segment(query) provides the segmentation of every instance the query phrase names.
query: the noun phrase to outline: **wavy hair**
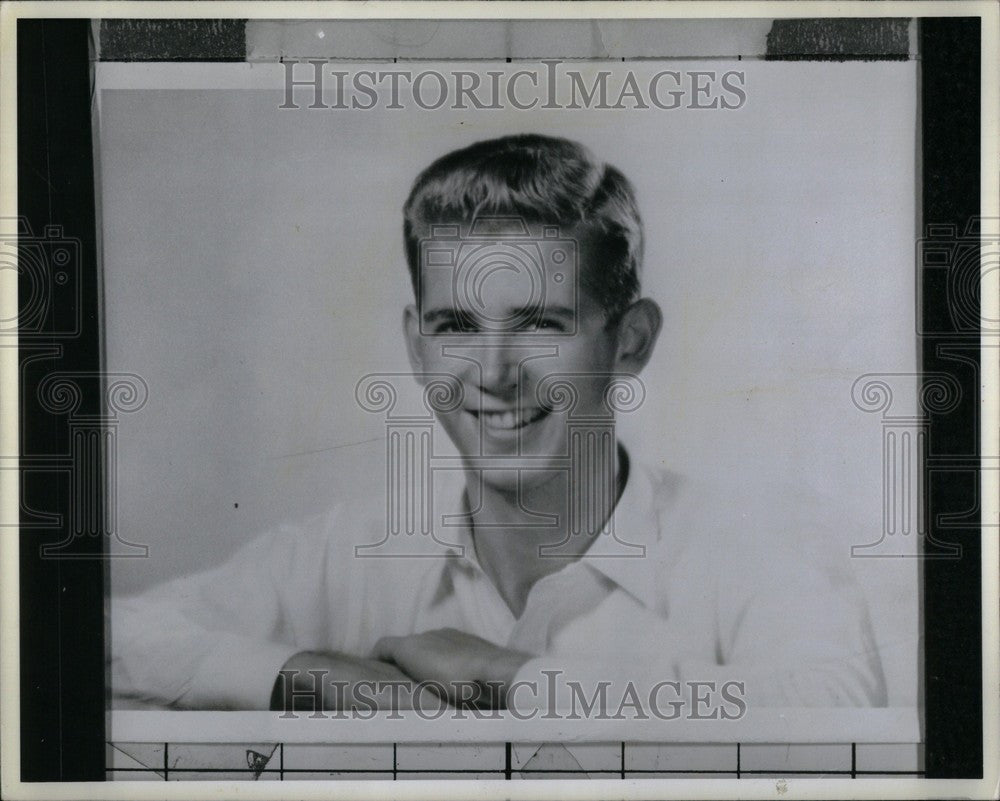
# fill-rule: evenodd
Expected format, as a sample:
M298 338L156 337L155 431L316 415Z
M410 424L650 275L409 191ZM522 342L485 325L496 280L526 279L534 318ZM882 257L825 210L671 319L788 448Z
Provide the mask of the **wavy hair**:
M616 321L639 296L643 243L643 228L631 184L617 168L596 161L585 147L571 140L534 134L520 134L478 142L437 159L418 176L403 209L405 254L415 291L418 283L420 240L429 236L432 224L471 224L479 217L518 215L525 223L556 225L590 244L588 264L581 264L580 282L583 289L604 308L610 322Z

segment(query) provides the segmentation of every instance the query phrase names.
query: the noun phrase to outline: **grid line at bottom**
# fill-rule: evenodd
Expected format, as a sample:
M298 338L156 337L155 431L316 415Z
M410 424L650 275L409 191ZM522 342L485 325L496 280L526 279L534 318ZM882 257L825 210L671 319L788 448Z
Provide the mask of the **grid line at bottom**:
M266 745L191 743L108 743L107 780L177 780L201 778L292 780L305 778L390 779L425 776L494 778L501 781L558 776L607 779L691 776L749 778L766 776L895 777L923 777L922 744L743 744L615 743L593 744L441 744L436 752L433 745L392 743L389 763L387 745L273 744ZM323 748L340 749L339 758L323 762ZM359 756L344 757L348 749L360 749ZM408 749L405 767L400 763L402 749ZM567 758L552 760L551 754L564 752ZM301 756L312 748L310 760Z

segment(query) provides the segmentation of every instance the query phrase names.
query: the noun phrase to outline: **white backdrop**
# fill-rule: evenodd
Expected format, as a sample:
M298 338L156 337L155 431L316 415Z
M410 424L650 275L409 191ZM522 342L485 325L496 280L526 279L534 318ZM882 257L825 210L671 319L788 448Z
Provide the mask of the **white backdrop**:
M916 559L850 559L850 546L877 541L882 529L882 448L879 421L854 407L850 387L861 373L916 371L913 252L916 224L916 62L806 63L715 61L627 65L646 76L665 68L745 71L747 102L740 110L557 110L515 111L281 110L283 70L269 65L98 65L107 369L139 373L151 388L148 404L119 425L118 524L126 539L150 545L150 558L115 561L112 573L115 592L134 592L157 581L217 563L260 530L362 492L380 491L383 422L356 406L353 386L366 372L407 370L400 331L401 309L411 298L402 249L400 208L415 175L435 157L476 140L513 132L551 133L577 139L633 179L648 232L644 289L664 306L665 330L644 380L649 394L641 412L621 421L620 436L637 458L717 481L737 494L768 493L780 518L802 508L831 520L842 538L835 550L850 562L868 595L894 705L913 705L916 696L918 653L918 576Z

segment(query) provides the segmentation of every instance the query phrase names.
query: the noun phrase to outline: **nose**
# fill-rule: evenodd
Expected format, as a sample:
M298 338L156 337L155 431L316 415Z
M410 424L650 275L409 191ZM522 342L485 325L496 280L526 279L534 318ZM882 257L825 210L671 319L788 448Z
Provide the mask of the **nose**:
M495 345L481 349L477 355L480 366L480 391L495 396L504 397L513 393L517 385L517 360L511 347L497 342Z

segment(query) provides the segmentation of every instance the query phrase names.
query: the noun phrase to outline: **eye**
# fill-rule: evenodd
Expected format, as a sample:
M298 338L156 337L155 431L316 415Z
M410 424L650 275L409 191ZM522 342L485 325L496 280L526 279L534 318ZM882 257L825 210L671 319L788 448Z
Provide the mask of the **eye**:
M564 332L566 331L566 326L561 322L555 319L549 318L543 318L538 324L538 330L546 330Z
M440 322L433 330L433 334L454 334L458 333L469 334L473 334L479 332L479 326L473 321L460 322L456 318Z

